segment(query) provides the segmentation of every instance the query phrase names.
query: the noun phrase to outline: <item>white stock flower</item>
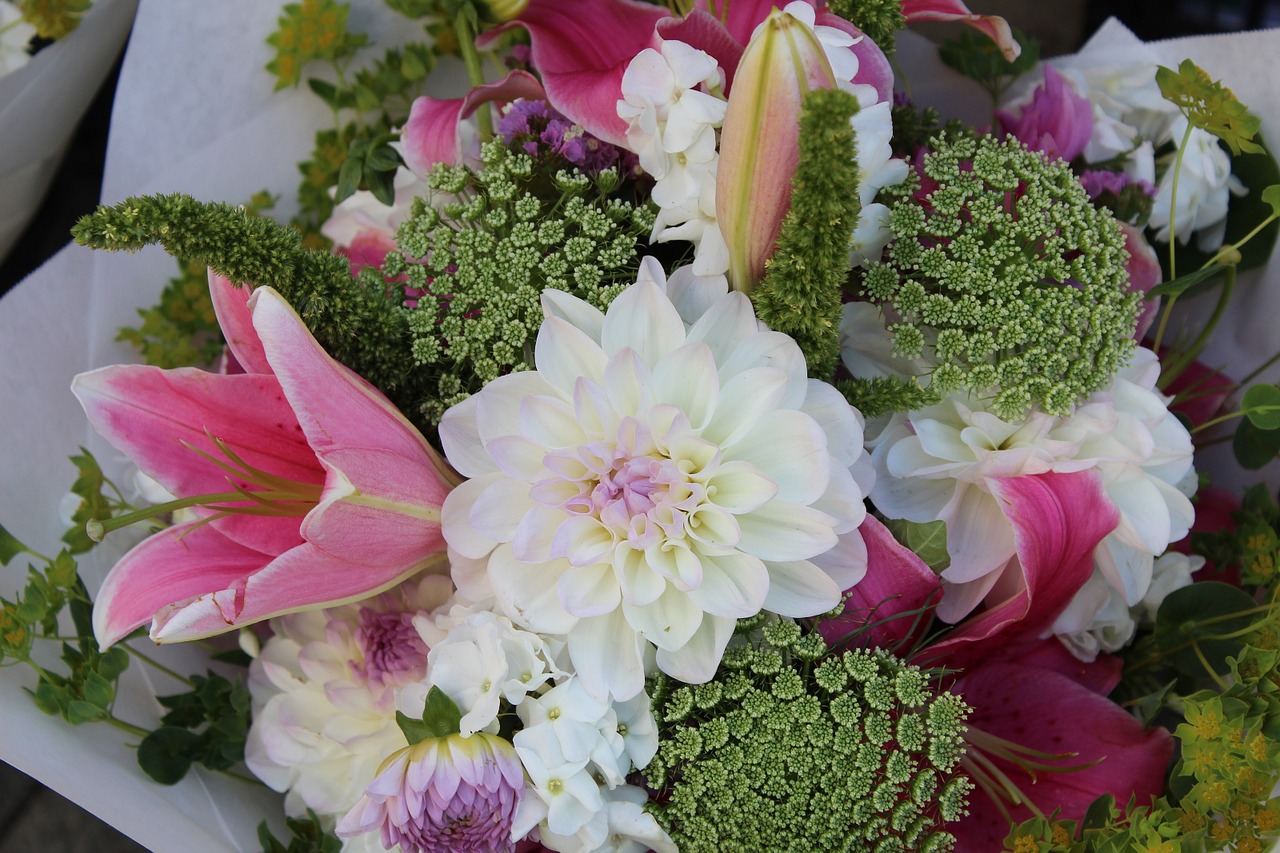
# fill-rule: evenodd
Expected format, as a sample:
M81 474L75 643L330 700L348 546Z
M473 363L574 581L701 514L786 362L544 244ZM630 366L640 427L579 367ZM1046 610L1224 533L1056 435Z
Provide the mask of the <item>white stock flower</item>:
M1181 165L1177 172L1176 208L1173 208L1175 167L1178 163L1175 153L1168 155L1165 174L1160 179L1149 223L1157 240L1167 243L1171 241L1171 229L1176 228L1178 242L1187 244L1193 233L1198 235L1197 244L1202 251L1214 251L1220 247L1225 229L1230 196L1244 194L1247 188L1231 174L1231 159L1214 136L1199 128L1193 128L1182 151ZM1173 128L1176 141L1181 142L1187 123L1185 118L1179 117Z
M548 849L573 853L677 853L677 846L644 808L649 796L643 789L628 784L609 790L600 790L604 806L602 813L604 829L603 840L597 841L599 834L599 823L570 836L558 835L545 826L539 828L540 843Z
M564 637L574 670L592 695L627 700L642 691L646 650L656 646L656 666L684 682L702 682L713 675L737 619L765 609L796 618L825 612L865 573L865 560L820 569L813 561L862 523L866 486L853 473L871 475L862 446L862 419L832 386L807 378L804 357L790 337L761 329L745 295L725 292L681 269L668 283L657 261L645 259L638 282L616 298L606 314L560 291L547 291L535 353L537 370L504 376L446 413L439 428L449 462L470 480L451 492L443 508L443 534L456 557L455 580L472 599L492 595L515 623L541 634Z
M1134 609L1135 615L1143 624L1154 625L1158 611L1165 598L1176 590L1192 584L1193 580L1191 576L1205 565L1205 558L1198 555L1186 555L1176 552L1168 552L1155 561L1151 583L1145 595Z
M490 612L481 611L469 615L432 646L428 657L429 681L420 688L424 702L430 686L438 687L456 703L462 712L460 731L465 737L483 730L496 729L501 698L514 705L521 703L529 692L535 691L558 673L550 662L550 652L543 640L534 634L516 629L507 618ZM424 639L431 636L429 616L416 619L419 633Z
M1122 596L1112 589L1099 571L1095 570L1064 611L1056 619L1050 631L1080 660L1093 661L1100 652L1117 652L1131 641L1136 631L1136 623Z
M35 26L24 20L22 11L15 5L7 0L0 0L0 77L25 65L32 58L27 48L37 31Z
M1101 473L1103 491L1119 511L1120 525L1095 550L1095 566L1127 607L1140 601L1150 585L1154 557L1188 532L1195 511L1181 488L1188 482L1192 459L1191 437L1166 407L1166 399L1154 389L1160 366L1152 352L1140 348L1129 366L1120 371L1108 388L1091 396L1069 416L1055 418L1035 410L1021 423L1008 423L979 408L978 402L953 396L932 407L903 415L895 415L876 441L872 457L878 475L871 499L887 516L921 522L945 520L951 565L941 574L947 591L937 611L945 621L958 621L987 596L1016 555L1013 530L990 491L987 479L1095 469Z
M427 675L427 650L411 623L412 616L441 605L452 591L447 578L429 576L367 600L338 607L283 616L271 621L273 633L250 668L249 687L253 703L253 722L247 739L245 764L271 788L286 793L286 811L297 815L310 808L323 815L342 815L354 805L375 776L382 761L407 743L395 720L398 688Z

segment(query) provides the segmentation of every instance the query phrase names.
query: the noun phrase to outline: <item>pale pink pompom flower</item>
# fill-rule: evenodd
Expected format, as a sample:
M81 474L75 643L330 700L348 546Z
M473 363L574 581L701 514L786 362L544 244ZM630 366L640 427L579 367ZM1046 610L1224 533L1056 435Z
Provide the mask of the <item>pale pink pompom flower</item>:
M411 853L441 850L462 850L489 853L512 850L511 826L524 790L524 771L512 744L498 736L480 733L465 737L459 734L422 740L391 755L362 797L337 825L337 833L344 838L379 830L384 847Z

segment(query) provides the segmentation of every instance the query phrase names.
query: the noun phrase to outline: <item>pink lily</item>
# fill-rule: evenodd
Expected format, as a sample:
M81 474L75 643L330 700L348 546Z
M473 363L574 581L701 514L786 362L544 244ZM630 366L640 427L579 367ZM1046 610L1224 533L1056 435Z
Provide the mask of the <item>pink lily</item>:
M902 0L902 9L908 24L920 22L962 22L984 33L998 45L1006 60L1013 61L1021 54L1021 47L1013 37L1007 21L1000 16L985 16L972 13L961 0Z
M950 686L973 707L964 768L981 786L970 797L970 816L949 828L958 837L958 853L980 853L1001 848L1012 819L1022 821L1033 813L1027 805L1008 801L1022 797L1046 815L1061 807L1062 817L1077 821L1095 798L1109 792L1122 804L1135 795L1140 803L1161 792L1173 741L1163 729L1144 730L1135 719L1105 697L1119 680L1119 660L1103 654L1091 665L1076 660L1057 640L1039 638L1091 572L1093 548L1116 525L1116 512L1106 501L1096 472L1015 477L995 483L1002 508L1013 524L1023 577L1007 599L961 625L911 658L913 663L961 670ZM918 556L865 522L861 531L868 550L867 575L851 592L854 608L867 601L877 606L870 618L881 622L868 630L865 640L892 648L913 622L911 612L941 592L941 582ZM991 769L992 764L1018 792L1014 795ZM825 627L829 641L844 631ZM854 609L848 618L865 619ZM1055 769L1034 768L1041 761ZM883 594L899 588L900 596Z
M788 13L774 10L755 32L742 57L728 102L721 135L720 157L716 186L716 213L730 256L729 280L734 289L749 293L764 276L765 261L772 255L785 212L790 208L791 182L799 157L799 122L803 97L814 89L834 89L838 82L821 44L811 28Z
M133 365L108 367L75 377L73 388L91 422L107 440L200 516L197 520L161 530L128 552L107 575L94 608L94 629L100 645L108 647L150 620L156 641L188 640L215 634L282 614L366 598L426 569L446 570L439 509L454 480L446 464L383 395L325 353L290 306L272 288L259 288L251 294L211 275L211 292L230 350L245 373L224 376L194 369L163 370Z

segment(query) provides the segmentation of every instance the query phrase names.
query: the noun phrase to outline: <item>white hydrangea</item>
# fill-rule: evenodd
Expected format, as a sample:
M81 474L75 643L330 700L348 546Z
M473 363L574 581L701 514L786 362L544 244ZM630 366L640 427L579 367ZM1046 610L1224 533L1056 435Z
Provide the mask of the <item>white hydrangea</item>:
M1126 608L1138 603L1150 588L1154 557L1187 533L1195 515L1187 494L1193 489L1191 436L1168 410L1167 401L1155 388L1160 366L1153 353L1140 348L1131 364L1119 373L1108 388L1091 396L1069 416L1056 418L1034 410L1022 423L1009 423L982 409L979 401L953 395L934 407L893 417L876 441L872 457L878 474L871 499L889 517L921 521L946 520L950 566L942 575L947 590L937 612L948 621L958 621L987 596L1016 555L1012 528L989 490L988 479L1056 472L1099 470L1104 491L1119 512L1120 524L1094 551L1098 572ZM1093 613L1081 603L1075 611L1084 631L1107 602L1095 594Z
M448 460L469 480L451 493L443 508L443 531L454 557L454 578L463 594L478 600L494 595L502 612L521 628L564 640L573 669L594 697L626 700L642 691L646 656L656 648L656 666L688 683L712 677L737 619L767 609L793 618L826 612L865 573L865 558L822 568L813 561L861 524L871 471L862 443L862 419L832 386L807 378L804 358L793 339L761 328L746 296L700 282L683 269L668 282L657 261L645 259L638 283L622 293L605 313L558 290L544 293L545 319L534 347L537 370L502 377L446 413L439 428Z
M270 788L287 793L285 804L289 814L301 814L309 807L321 815L338 816L351 809L374 778L382 761L407 743L395 720L398 690L426 676L427 648L412 625L413 616L440 606L453 591L447 577L428 576L362 602L283 616L271 621L273 636L266 641L250 668L249 687L253 703L253 722L247 738L245 763Z

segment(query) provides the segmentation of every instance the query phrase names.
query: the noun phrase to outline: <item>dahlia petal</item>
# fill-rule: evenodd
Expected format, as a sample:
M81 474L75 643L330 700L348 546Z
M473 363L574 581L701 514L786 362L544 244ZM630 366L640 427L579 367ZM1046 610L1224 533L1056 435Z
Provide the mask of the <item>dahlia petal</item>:
M708 494L713 498L716 505L734 513L746 513L755 510L776 496L778 491L777 485L755 466L743 461L731 461L721 464L707 482Z
M837 521L833 528L836 533L840 535L853 531L861 524L866 515L865 498L866 494L858 484L852 472L848 469L841 467L831 468L827 490L810 505Z
M832 530L830 517L809 507L776 499L764 507L737 517L741 531L740 549L767 561L808 560L836 546L837 537Z
M599 344L605 315L597 308L584 300L558 289L550 288L543 291L541 295L541 305L545 317L558 316L581 330Z
M510 542L526 513L535 507L529 497L529 485L523 481L502 477L495 477L473 502L467 520L478 533L496 542Z
M575 384L581 376L598 383L602 380L607 360L605 350L582 331L557 317L548 317L543 323L539 331L535 348L535 359L540 376L553 387L566 396L573 394Z
M703 611L692 602L687 593L668 585L664 593L651 603L641 608L623 603L623 611L630 626L660 650L675 651L686 644L698 629L704 617Z
M455 549L463 556L473 559L481 559L493 549L496 540L483 535L468 523L474 505L484 491L503 477L499 472L466 481L453 490L446 499L442 507L442 526L450 548Z
M673 405L682 410L695 430L701 430L715 411L720 388L714 357L708 347L702 344L685 344L664 356L655 364L652 379L653 401Z
M810 504L821 496L827 488L832 461L826 446L826 436L816 421L805 413L793 410L776 410L763 414L748 433L735 443L723 447L725 461L740 460L753 464L778 484L778 499L803 504Z
M674 351L685 343L686 335L684 324L674 306L658 286L647 283L639 283L625 289L616 299L605 319L602 331L601 346L610 355L625 348L634 350L646 366L653 368L662 357Z
M498 468L485 448L478 431L477 415L480 395L472 395L447 410L442 418L438 427L442 445L447 458L457 471L465 477L477 477L497 472Z
M673 678L688 684L698 684L707 682L714 676L737 621L708 614L704 617L700 626L691 639L679 649L674 651L659 649L656 655L656 661L659 668Z
M724 361L741 341L753 335L759 327L749 298L744 294L736 292L729 296L719 293L709 307L701 313L688 331L687 341L707 344L718 363Z
M789 378L785 372L774 368L760 367L749 369L735 375L722 385L713 415L700 434L705 438L721 446L731 446L752 430L761 416L776 409L786 392Z
M559 111L593 135L615 145L626 147L626 123L617 116L616 104L621 96L621 79L630 61L645 48L654 46L654 25L669 14L666 10L635 0L582 0L569 4L553 0L530 0L515 22L483 33L476 43L483 50L512 26L522 26L529 30L533 65L539 70L549 100Z
M252 314L247 305L252 289L249 285L238 286L225 277L210 269L208 275L210 297L218 323L228 348L245 373L271 373L260 338L252 323Z
M632 605L642 607L651 603L663 593L667 585L666 579L652 570L649 565L644 553L631 548L617 548L613 556L613 568L619 584L623 600Z
M477 399L477 407L474 412L476 426L474 434L482 444L500 436L521 433L520 420L523 401L530 396L546 396L555 399L571 399L570 395L552 385L538 371L523 371L499 377L486 384L484 393L467 399Z
M700 555L703 571L701 584L688 592L689 598L711 616L734 619L751 617L763 608L769 585L769 574L764 562L751 555L737 552L724 555Z
M829 575L815 563L805 560L791 561L765 561L769 574L769 589L763 608L786 617L799 618L817 615L831 610L841 600L842 590Z
M542 99L546 94L537 79L526 71L512 70L502 81L475 87L464 98L440 99L424 96L418 98L412 103L410 115L401 133L401 151L407 167L418 176L427 176L437 163L458 164L464 159L458 126L481 106L493 102L508 102L521 98Z
M489 559L488 570L493 591L502 609L516 622L536 632L548 634L569 634L579 620L563 608L556 590L559 577L570 565L564 560L554 560L543 563L530 564L516 561L510 545L503 544L495 548Z
M527 481L535 479L543 469L543 462L546 452L545 446L522 436L515 435L499 436L487 442L486 448L503 473L514 478Z
M571 567L561 575L557 585L557 592L566 611L578 617L587 618L605 615L615 610L621 602L620 588L616 582L610 563L600 562L589 565Z
M780 369L787 373L791 380L786 387L786 393L778 405L788 408L798 408L802 405L807 381L807 366L803 355L795 341L785 334L774 332L765 332L753 335L739 342L727 358L718 358L722 385L739 373L754 367L771 367Z
M639 636L629 624L620 610L609 614L580 620L567 640L567 646L575 671L583 686L592 697L603 702L610 696L621 701L632 698L644 689L644 672Z
M836 388L827 383L810 379L806 386L806 397L801 409L818 423L827 437L827 446L834 459L846 467L854 464L864 455L863 424L861 415Z
M947 547L951 562L943 574L944 579L952 583L965 583L976 580L1003 568L1016 553L1014 534L996 497L971 484L961 483L957 488L950 512L944 515L947 525Z

